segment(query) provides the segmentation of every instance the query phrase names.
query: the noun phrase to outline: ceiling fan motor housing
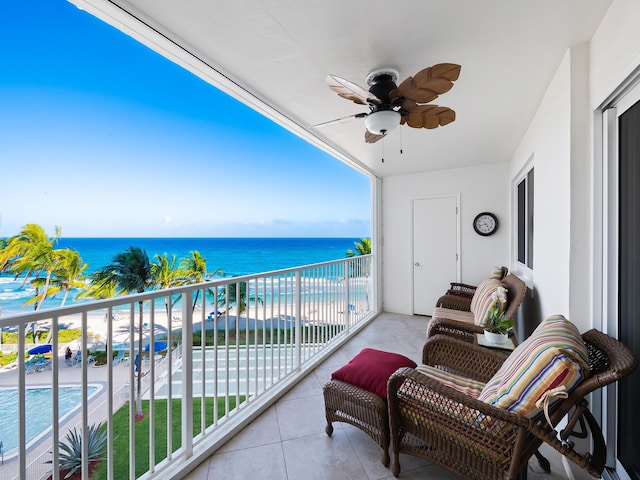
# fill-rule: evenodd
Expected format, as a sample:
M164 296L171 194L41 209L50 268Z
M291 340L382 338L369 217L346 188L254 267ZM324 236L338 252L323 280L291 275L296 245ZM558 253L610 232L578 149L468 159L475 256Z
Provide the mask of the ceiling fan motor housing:
M382 106L389 105L390 101L389 98L389 94L393 91L397 89L397 86L390 75L381 75L378 77L376 77L377 82L372 85L369 90L375 96L382 101Z

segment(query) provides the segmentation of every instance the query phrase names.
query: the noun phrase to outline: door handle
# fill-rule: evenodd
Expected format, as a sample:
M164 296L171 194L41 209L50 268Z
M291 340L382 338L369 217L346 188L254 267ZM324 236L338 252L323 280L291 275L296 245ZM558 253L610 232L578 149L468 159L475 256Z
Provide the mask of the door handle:
M418 266L419 268L420 264L419 262L415 262L414 264L417 268Z

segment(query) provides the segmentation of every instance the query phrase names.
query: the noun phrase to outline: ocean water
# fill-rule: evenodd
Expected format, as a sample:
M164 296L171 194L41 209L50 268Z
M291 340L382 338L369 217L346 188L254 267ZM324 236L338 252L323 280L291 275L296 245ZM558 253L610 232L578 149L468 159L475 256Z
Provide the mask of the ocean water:
M227 276L243 275L299 266L344 258L347 250L352 249L357 238L60 238L56 248L71 248L79 252L84 262L88 264L85 273L89 274L109 264L115 254L119 253L132 246L144 249L152 262L155 255L166 253L177 256L178 261L193 251L199 251L207 262L207 271L212 272L217 269L223 270ZM23 286L11 276L2 273L0 277L0 306L2 315L29 311L33 306L22 306L25 300L33 297L34 289L28 284ZM63 294L59 294L57 298L47 299L45 307L59 306ZM65 305L72 304L76 291L71 293Z

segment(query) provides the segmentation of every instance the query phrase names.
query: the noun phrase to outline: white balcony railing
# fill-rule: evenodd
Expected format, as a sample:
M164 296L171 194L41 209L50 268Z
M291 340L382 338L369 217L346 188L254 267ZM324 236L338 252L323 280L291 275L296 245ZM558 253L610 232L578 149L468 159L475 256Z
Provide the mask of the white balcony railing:
M14 368L0 369L0 407L6 409L1 420L8 427L3 430L0 480L59 478L60 442L66 443L65 434L75 426L85 439L90 425L102 424L108 438L105 458L92 478L154 478L164 473L164 477L207 454L240 429L308 371L375 315L370 255L278 271L221 280L0 318L2 330L18 332L17 359L26 359L31 346L25 345L25 333L35 324L47 324L55 332L62 328L79 327L83 335L70 345L74 351L87 352L76 362L65 362L64 353L68 345L60 343L57 335L52 335L52 359L39 362L44 367L35 369L27 360L16 361ZM135 421L139 365L144 421ZM83 442L82 478L90 479L87 442ZM70 385L82 386L79 398L68 400L62 395ZM87 355L98 356L106 351L106 363L99 367ZM31 404L31 394L49 394ZM138 352L141 334L144 353Z

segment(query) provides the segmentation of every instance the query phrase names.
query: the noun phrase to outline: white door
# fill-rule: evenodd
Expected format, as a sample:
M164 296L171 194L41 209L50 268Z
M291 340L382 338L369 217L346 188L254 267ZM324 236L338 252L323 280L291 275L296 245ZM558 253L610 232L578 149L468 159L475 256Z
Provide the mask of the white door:
M435 198L419 199L413 200L413 313L419 315L431 315L437 300L458 277L458 227L457 198L453 196Z

